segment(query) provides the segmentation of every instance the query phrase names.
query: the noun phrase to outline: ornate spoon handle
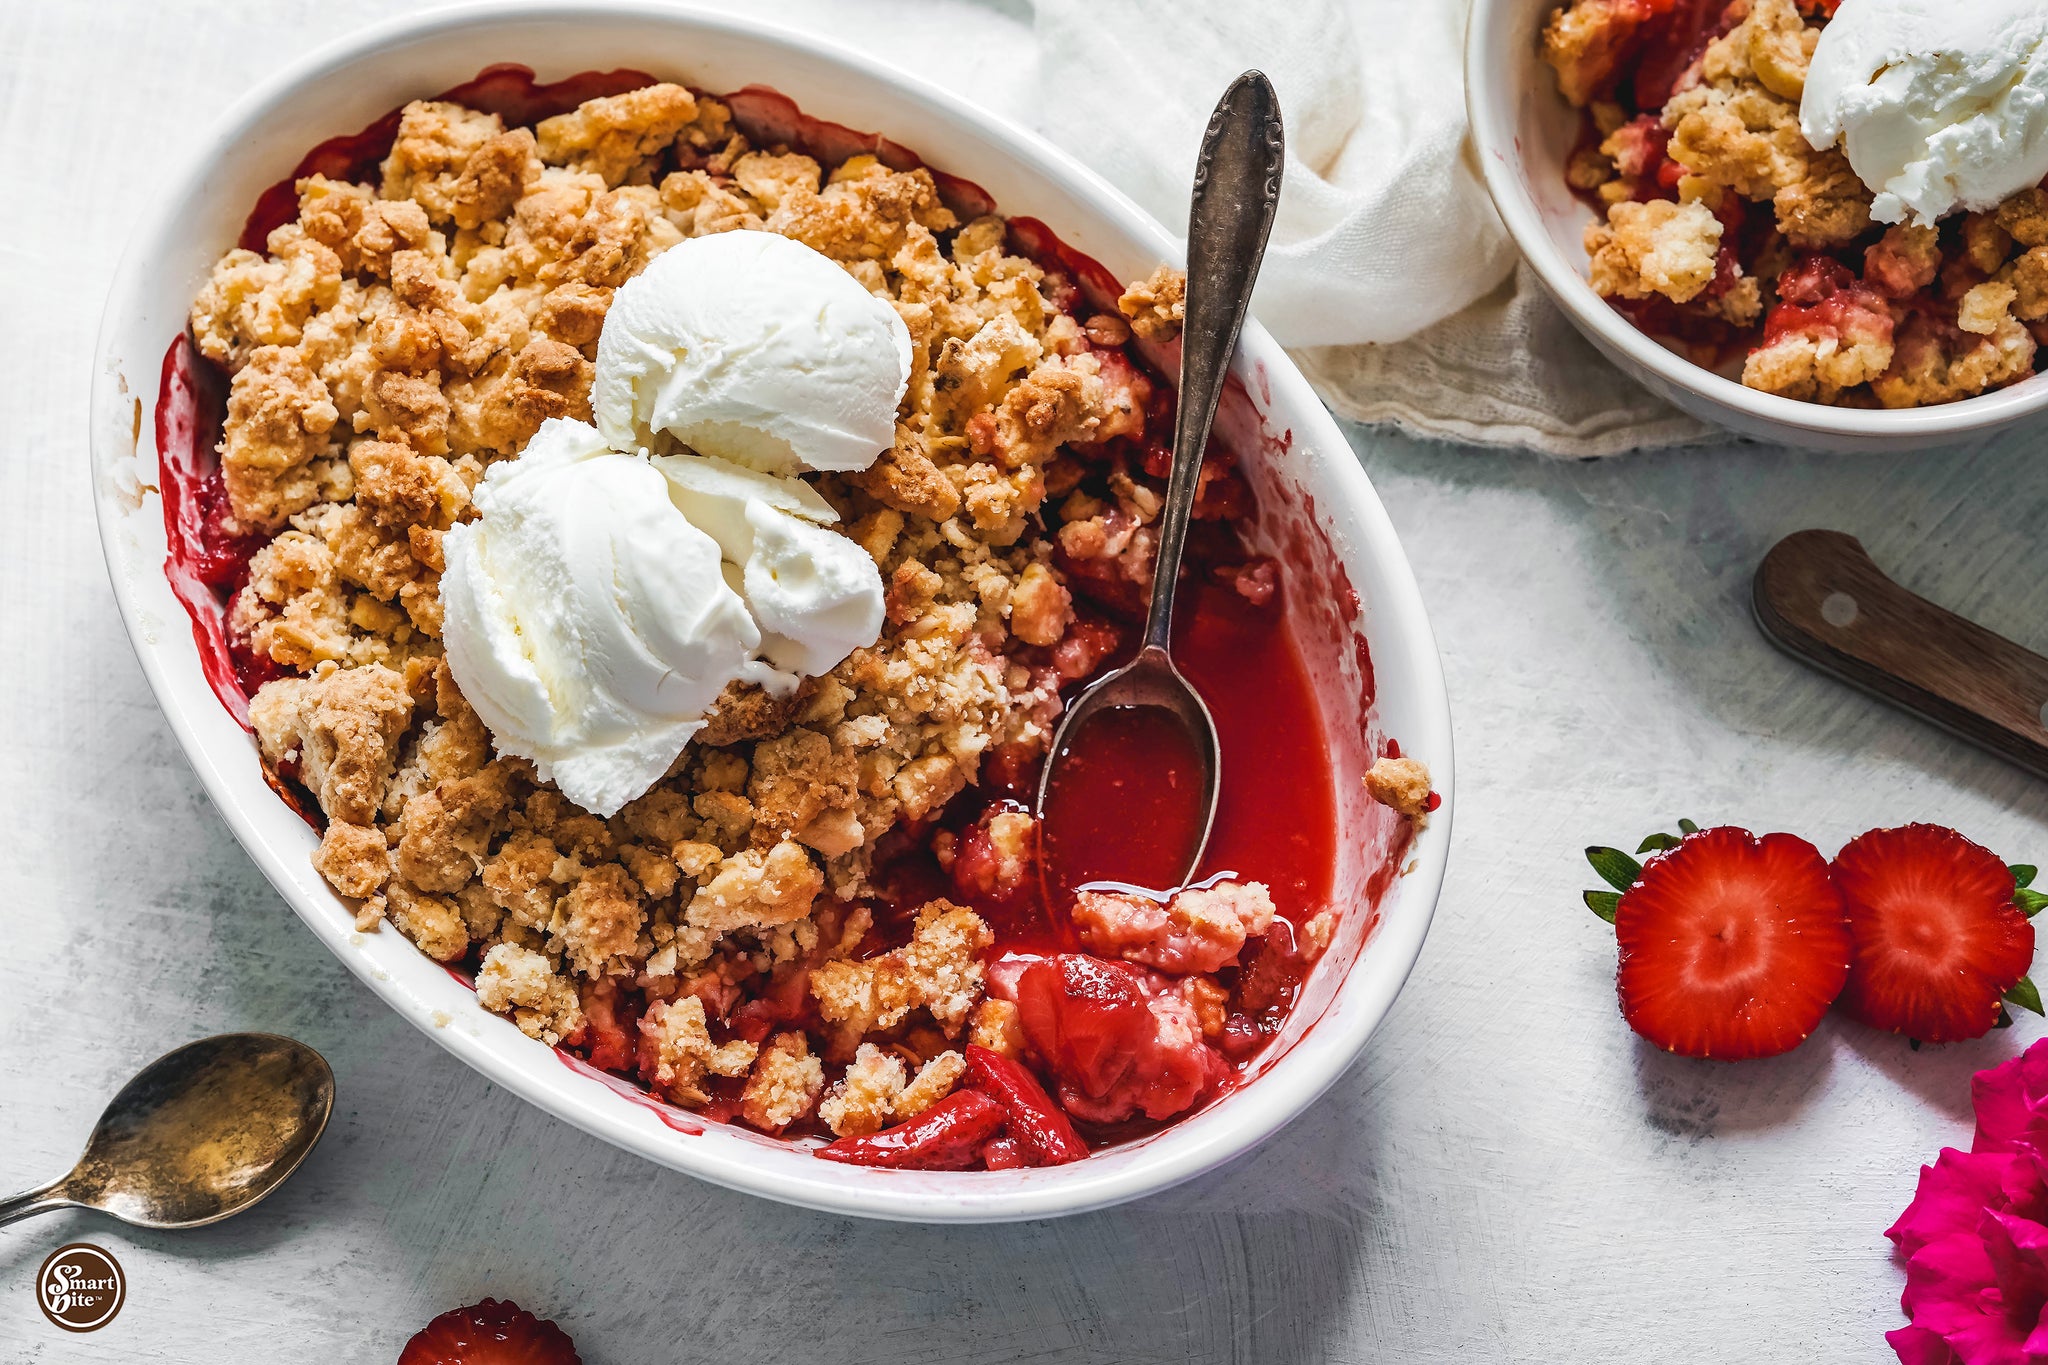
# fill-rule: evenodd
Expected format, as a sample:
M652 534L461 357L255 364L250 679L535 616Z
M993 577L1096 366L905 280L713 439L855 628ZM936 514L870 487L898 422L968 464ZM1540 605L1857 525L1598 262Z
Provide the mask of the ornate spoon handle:
M1275 214L1282 178L1284 138L1277 96L1264 74L1252 69L1236 79L1222 96L1205 133L1195 176L1187 246L1187 280L1178 402L1171 468L1145 636L1145 648L1166 651L1169 641L1177 577L1203 456L1220 395Z

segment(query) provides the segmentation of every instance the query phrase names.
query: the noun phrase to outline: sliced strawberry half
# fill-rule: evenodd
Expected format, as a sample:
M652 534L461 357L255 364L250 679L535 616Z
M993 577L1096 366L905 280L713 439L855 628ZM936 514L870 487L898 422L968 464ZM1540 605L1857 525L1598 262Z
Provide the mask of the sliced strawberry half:
M396 1365L580 1365L580 1359L569 1336L553 1322L540 1319L513 1303L487 1298L476 1304L442 1313L406 1343Z
M1993 853L1952 830L1924 823L1867 832L1844 846L1833 863L1833 876L1844 902L1855 950L1843 1005L1852 1016L1872 1027L1905 1034L1918 1042L1937 1043L1980 1037L2001 1021L2004 999L2038 1009L2038 996L2025 980L2035 950L2035 933L2022 908L2038 908L2040 898L2019 892L2017 875Z
M1617 986L1622 1012L1633 1030L1665 1050L1692 1057L1734 1060L1778 1055L1800 1044L1818 1023L1847 980L1850 944L1840 900L1828 875L1828 864L1811 844L1787 833L1755 837L1740 828L1689 829L1682 841L1655 835L1644 847L1665 849L1642 867L1614 849L1587 850L1600 874L1622 890L1612 902L1595 892L1587 900L1605 918L1610 908L1619 946Z

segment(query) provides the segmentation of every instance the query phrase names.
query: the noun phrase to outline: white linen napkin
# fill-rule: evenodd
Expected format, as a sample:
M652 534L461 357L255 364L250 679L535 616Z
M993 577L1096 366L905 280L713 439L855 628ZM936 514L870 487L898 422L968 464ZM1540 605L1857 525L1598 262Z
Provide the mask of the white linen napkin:
M1423 436L1587 457L1704 438L1710 430L1651 395L1605 362L1556 309L1518 258L1480 180L1467 144L1461 54L1467 7L1463 0L1290 0L1276 5L1237 0L1035 0L1042 130L1172 227L1186 223L1190 169L1214 99L1237 72L1258 65L1275 82L1288 128L1286 184L1253 307L1256 315L1295 356L1333 410L1356 421L1389 422Z
M817 31L907 68L1047 135L1172 228L1184 228L1197 146L1216 98L1237 73L1256 65L1273 78L1287 124L1286 184L1253 308L1340 416L1469 444L1524 447L1552 455L1585 458L1705 439L1715 433L1626 379L1578 335L1518 259L1481 183L1467 144L1461 55L1468 0L713 0L715 4Z

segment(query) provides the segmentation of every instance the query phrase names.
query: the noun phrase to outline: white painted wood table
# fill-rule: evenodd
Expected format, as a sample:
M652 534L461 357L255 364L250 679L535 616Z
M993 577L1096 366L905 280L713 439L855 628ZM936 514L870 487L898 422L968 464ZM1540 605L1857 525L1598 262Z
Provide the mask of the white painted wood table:
M338 1072L339 1110L324 1144L285 1191L238 1221L186 1235L143 1235L85 1215L56 1215L0 1233L0 1358L13 1362L386 1362L428 1316L487 1294L513 1298L564 1323L590 1362L1400 1361L1882 1361L1901 1282L1881 1235L1938 1146L1968 1140L1967 1077L2041 1033L2034 1020L1978 1044L1921 1051L1832 1020L1792 1056L1739 1067L1676 1061L1637 1043L1613 1005L1611 933L1579 905L1585 843L1629 839L1681 817L1801 830L1828 851L1866 826L1926 818L1951 823L2016 859L2048 861L2048 788L1777 656L1749 620L1748 575L1777 536L1808 525L1850 530L1905 582L2025 643L2047 646L2048 491L2036 435L1924 456L1846 460L1735 446L1574 466L1353 433L1414 562L1442 645L1461 746L1457 845L1435 928L1412 981L1360 1064L1305 1116L1250 1157L1166 1196L1099 1215L1018 1227L931 1229L842 1221L727 1193L629 1158L492 1088L389 1013L318 947L230 839L175 747L121 635L86 495L84 419L93 329L133 203L201 126L280 59L403 5L396 0L235 4L220 0L0 3L0 510L0 829L7 833L9 950L0 959L0 1184L27 1185L68 1165L105 1096L139 1063L190 1037L234 1028L285 1031L321 1048ZM131 1301L110 1329L67 1338L35 1312L29 1280L47 1250L81 1237L108 1244L129 1268ZM1031 73L994 60L940 73L999 101ZM881 2L804 12L858 41L865 15L911 9ZM1013 5L962 22L1014 23Z

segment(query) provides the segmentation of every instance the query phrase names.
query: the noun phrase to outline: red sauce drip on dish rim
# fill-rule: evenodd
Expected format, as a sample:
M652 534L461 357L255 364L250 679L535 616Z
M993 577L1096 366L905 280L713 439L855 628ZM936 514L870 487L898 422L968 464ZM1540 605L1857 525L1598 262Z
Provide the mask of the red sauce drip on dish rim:
M1224 761L1216 824L1194 884L1228 878L1265 881L1282 913L1272 941L1289 946L1301 921L1330 902L1338 826L1330 753L1312 685L1278 602L1255 607L1215 570L1232 555L1199 535L1191 538L1174 658L1212 708ZM217 699L247 728L247 697L286 671L230 641L225 606L248 579L249 560L264 539L234 533L216 451L225 404L226 377L180 333L164 356L154 420L167 539L166 578L189 614L204 674ZM750 85L722 99L755 142L787 142L828 164L866 153L901 171L925 165L916 154L889 139L813 118L773 89ZM633 69L587 72L542 85L524 65L498 64L440 95L524 124L656 79ZM271 230L296 216L295 180L315 173L350 181L370 178L395 139L399 109L357 132L322 142L287 177L263 192L245 224L239 245L261 252ZM1010 249L1071 280L1093 308L1112 307L1122 285L1100 262L1076 252L1036 218L1012 217ZM1029 905L976 905L998 931L997 955L1078 949L1070 926L1034 893ZM1283 1018L1307 970L1254 963L1248 946L1245 965L1222 974L1264 969L1284 998L1251 1050L1232 1054L1232 1075L1195 1108L1161 1122L1136 1122L1094 1135L1109 1142L1169 1126L1234 1089L1251 1058ZM676 1132L702 1134L702 1118L662 1101L635 1082L558 1046L561 1062L650 1110ZM1313 586L1351 620L1358 602L1341 561L1315 521L1311 504L1305 524L1317 544L1312 563L1331 580ZM891 870L903 904L960 892L914 851ZM1073 807L1099 821L1125 821L1134 793L1113 783L1089 782ZM975 183L928 168L947 203L964 219L994 211L994 200ZM985 781L950 809L942 822L957 829L1011 799L1000 779ZM1125 733L1118 753L1135 764L1185 764L1193 754L1173 755L1157 735ZM1373 914L1398 871L1408 842L1403 836L1370 878L1361 912ZM318 829L324 822L289 774L271 784ZM1373 702L1372 665L1366 640L1355 634L1365 708ZM1140 885L1167 878L1143 861L1129 865ZM1010 777L1009 793L1035 782L1035 768ZM887 939L888 905L876 906L878 936ZM1174 803L1154 801L1148 810L1171 821Z

